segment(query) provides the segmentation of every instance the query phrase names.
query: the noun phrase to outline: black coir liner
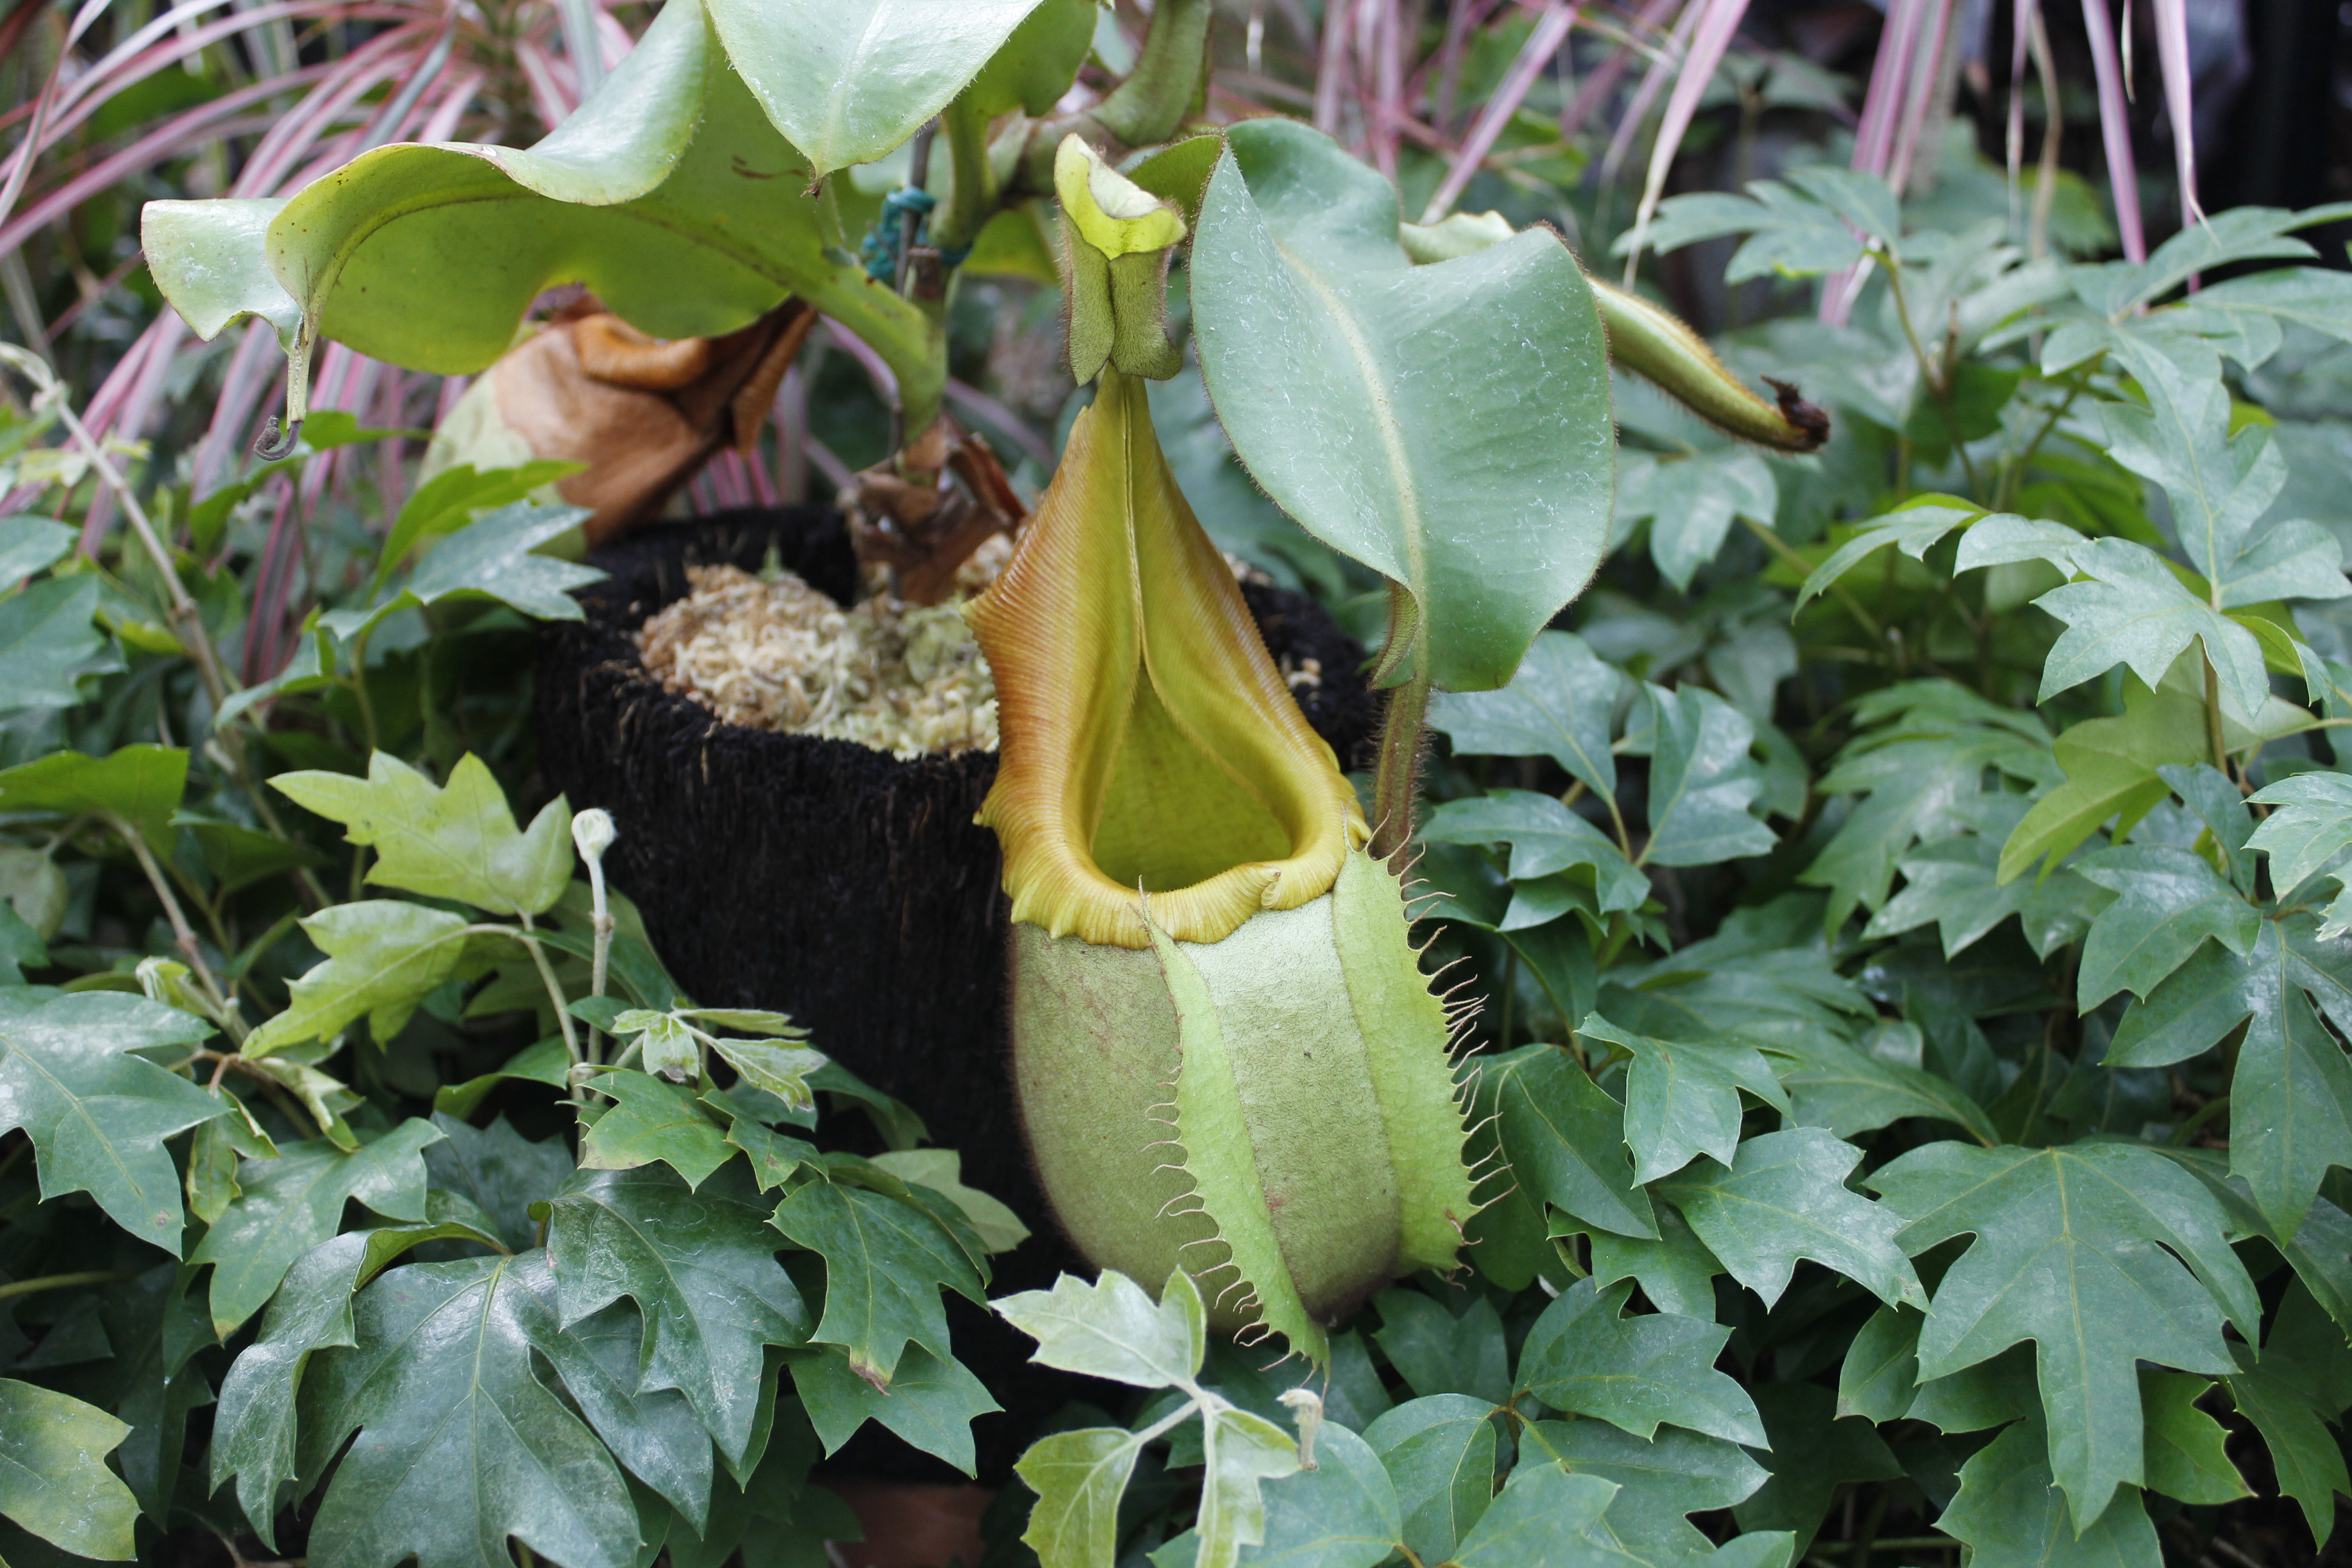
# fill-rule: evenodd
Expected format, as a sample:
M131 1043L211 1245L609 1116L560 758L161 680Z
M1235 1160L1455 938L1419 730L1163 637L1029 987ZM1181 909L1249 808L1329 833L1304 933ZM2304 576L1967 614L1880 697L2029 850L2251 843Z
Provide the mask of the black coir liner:
M537 687L538 750L548 787L614 816L619 836L604 861L611 882L636 903L665 964L700 1005L781 1009L811 1030L811 1043L924 1117L935 1143L961 1151L964 1182L1005 1200L1033 1230L1033 1239L995 1260L994 1294L1047 1285L1060 1269L1084 1268L1054 1226L1029 1165L1009 1072L1004 985L1007 921L995 837L972 822L996 772L992 752L903 761L856 743L726 724L697 701L666 691L644 672L633 635L651 615L688 593L688 565L731 564L756 572L770 557L844 604L854 597L857 569L838 512L801 508L741 510L650 528L589 558L609 579L579 591L586 621L542 625ZM1314 600L1274 587L1244 584L1244 595L1276 657L1319 662L1321 685L1298 689L1304 713L1345 765L1368 765L1380 706L1359 675L1364 653ZM960 1353L1009 1412L976 1425L982 1480L1006 1479L1019 1447L1073 1392L1069 1380L1025 1367L1028 1342L990 1316L949 1299ZM904 1448L896 1457L861 1435L841 1457L866 1473L928 1474ZM852 1116L827 1128L835 1147L865 1131Z

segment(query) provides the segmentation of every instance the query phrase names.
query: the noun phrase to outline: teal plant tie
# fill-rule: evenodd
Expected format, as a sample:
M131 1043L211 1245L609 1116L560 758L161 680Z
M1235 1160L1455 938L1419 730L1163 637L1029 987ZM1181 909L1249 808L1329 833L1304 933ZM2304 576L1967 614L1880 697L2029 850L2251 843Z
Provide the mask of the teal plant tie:
M886 194L878 218L861 241L860 254L868 277L886 285L895 285L902 260L900 246L904 216L911 212L926 220L918 233L919 243L927 239L928 216L938 205L934 194L916 187L902 187ZM941 263L950 270L961 264L971 251L969 246L941 250Z

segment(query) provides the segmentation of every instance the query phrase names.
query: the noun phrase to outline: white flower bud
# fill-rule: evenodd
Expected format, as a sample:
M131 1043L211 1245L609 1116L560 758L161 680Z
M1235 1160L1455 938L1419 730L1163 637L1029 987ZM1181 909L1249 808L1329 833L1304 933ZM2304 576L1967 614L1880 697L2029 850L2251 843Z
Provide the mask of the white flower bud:
M572 829L572 837L581 856L592 866L600 864L603 856L617 837L617 830L609 814L600 808L593 808L574 816Z

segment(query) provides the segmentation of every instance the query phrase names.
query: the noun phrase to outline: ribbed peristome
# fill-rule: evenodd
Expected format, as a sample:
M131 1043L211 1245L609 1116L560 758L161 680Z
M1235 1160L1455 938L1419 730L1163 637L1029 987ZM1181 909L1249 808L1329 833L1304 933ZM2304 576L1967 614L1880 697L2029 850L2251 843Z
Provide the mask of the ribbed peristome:
M999 773L978 820L998 832L1013 919L1104 946L1150 947L1138 890L1150 892L1153 923L1174 941L1217 942L1261 909L1292 910L1330 890L1349 850L1369 837L1356 797L1326 743L1309 728L1264 645L1227 564L1185 503L1154 437L1143 383L1107 368L1093 405L1078 416L1054 479L1006 571L968 614L995 678L1002 740Z

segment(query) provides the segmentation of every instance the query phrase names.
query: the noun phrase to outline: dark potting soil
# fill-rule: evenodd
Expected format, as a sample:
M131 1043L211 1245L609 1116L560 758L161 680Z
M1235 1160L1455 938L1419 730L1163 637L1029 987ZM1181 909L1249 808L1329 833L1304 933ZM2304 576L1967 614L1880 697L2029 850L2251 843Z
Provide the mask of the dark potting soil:
M1009 1072L1004 987L1007 924L995 837L972 821L995 775L993 752L903 761L857 743L728 725L691 699L666 691L644 671L632 636L649 616L688 594L687 566L729 564L757 571L770 557L844 604L855 597L857 567L839 513L803 508L742 510L649 529L589 558L609 579L580 590L585 622L542 624L537 688L539 749L545 781L580 809L599 805L613 814L619 835L604 863L614 884L636 903L665 963L700 1005L781 1009L811 1030L811 1044L924 1117L933 1143L961 1152L963 1181L1006 1202L1033 1230L1032 1239L995 1259L992 1295L1048 1285L1059 1271L1084 1268L1052 1220L1030 1166ZM1274 587L1244 584L1244 595L1276 658L1318 661L1321 684L1298 689L1303 712L1347 767L1369 765L1381 707L1359 674L1364 652L1314 600ZM1043 1419L1097 1385L1027 1366L1028 1342L992 1315L949 1297L958 1352L1008 1411L976 1424L982 1480L1000 1482ZM948 1471L869 1426L839 1457L864 1473L943 1479ZM856 1145L864 1119L829 1113L828 1142Z

